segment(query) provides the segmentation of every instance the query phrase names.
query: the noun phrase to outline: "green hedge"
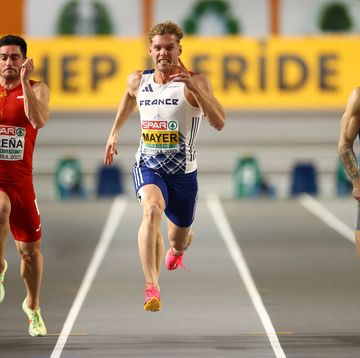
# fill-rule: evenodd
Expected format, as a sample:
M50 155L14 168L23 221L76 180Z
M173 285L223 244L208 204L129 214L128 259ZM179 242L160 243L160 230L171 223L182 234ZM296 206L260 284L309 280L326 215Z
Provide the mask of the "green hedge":
M198 25L200 18L210 12L215 13L223 22L228 34L238 34L242 31L238 20L232 17L229 4L225 1L219 0L200 0L194 7L190 15L184 20L183 26L185 33L190 34L194 34L198 32Z
M332 3L325 6L324 7L320 16L319 26L322 31L335 32L346 32L352 30L352 20L349 14L348 9L345 4L339 3Z
M76 27L79 21L78 12L79 0L71 0L64 6L60 13L58 22L57 27L57 33L61 35L68 35L76 33ZM98 1L95 0L91 2L93 7L95 16L94 19L94 24L95 34L113 34L113 25L108 11L105 5Z

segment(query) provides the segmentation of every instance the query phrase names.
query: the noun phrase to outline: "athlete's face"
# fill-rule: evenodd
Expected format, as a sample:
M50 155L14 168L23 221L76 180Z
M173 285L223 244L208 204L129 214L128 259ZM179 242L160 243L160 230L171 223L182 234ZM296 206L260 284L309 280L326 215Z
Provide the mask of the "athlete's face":
M0 76L7 80L16 80L20 78L20 72L22 64L25 60L23 56L19 46L15 45L8 45L0 47Z
M169 72L172 68L172 64L178 64L178 58L182 52L181 46L176 40L176 36L173 34L165 34L163 35L157 35L153 37L152 42L150 48L150 54L152 58L156 68L161 72Z

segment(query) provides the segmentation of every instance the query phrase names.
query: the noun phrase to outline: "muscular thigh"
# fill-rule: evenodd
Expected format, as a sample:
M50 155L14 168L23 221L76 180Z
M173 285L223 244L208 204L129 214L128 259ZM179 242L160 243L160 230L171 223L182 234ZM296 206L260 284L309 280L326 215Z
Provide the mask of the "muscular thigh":
M165 203L164 198L162 192L158 186L153 184L149 184L144 186L143 185L142 191L140 196L141 198L141 202L142 206L146 208L146 207L156 205L163 211L165 208Z
M177 227L186 229L186 228L190 227L194 219L195 215L196 206L198 198L198 186L196 172L188 174L169 176L165 177L169 194L168 204L165 210L165 213L169 220Z
M188 174L161 174L145 166L140 166L134 165L133 172L133 181L138 200L142 203L143 206L148 204L152 205L154 202L163 204L165 209L165 213L167 217L176 227L183 228L190 227L194 218L197 199L198 187L196 171Z
M9 220L9 217L11 209L11 205L9 197L4 190L3 190L0 185L0 224L7 224Z
M19 184L13 183L7 186L2 185L1 190L6 193L9 198L11 205L10 218L9 216L10 225L10 229L15 240L25 242L33 242L39 240L41 237L41 230L40 215L37 204L34 189L32 183L23 183Z
M137 198L140 203L144 206L144 205L156 203L161 206L163 211L168 202L168 193L166 184L162 177L157 173L153 170L144 166L140 166L134 165L133 172L133 181Z

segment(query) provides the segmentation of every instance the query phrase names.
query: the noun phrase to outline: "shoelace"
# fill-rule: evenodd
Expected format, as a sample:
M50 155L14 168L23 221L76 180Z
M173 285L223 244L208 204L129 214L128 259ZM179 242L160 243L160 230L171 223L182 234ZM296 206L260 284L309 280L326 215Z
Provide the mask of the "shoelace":
M147 300L153 297L158 297L156 298L160 299L160 290L152 285L147 283L146 286L145 290L146 298Z
M29 320L32 326L41 326L40 317L40 311L39 309L35 310L37 311L29 310Z
M184 265L182 261L183 257L183 254L182 254L178 256L174 255L173 250L172 251L171 249L170 254L173 259L173 262L171 262L171 266L174 270L175 269L179 267L184 269L189 272L191 271Z

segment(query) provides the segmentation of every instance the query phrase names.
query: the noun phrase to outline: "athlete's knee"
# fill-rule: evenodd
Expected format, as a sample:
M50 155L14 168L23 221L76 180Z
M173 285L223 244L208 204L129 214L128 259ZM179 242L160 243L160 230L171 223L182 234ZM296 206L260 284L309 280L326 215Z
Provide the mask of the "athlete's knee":
M163 210L161 207L161 205L155 202L144 207L144 218L148 221L146 222L151 223L161 221Z
M36 247L18 247L18 251L20 255L22 260L26 263L29 264L38 260L41 256L41 251L39 246L34 246Z
M10 204L6 201L0 200L0 229L3 227L8 225L9 223L10 212L11 208Z
M168 237L171 245L175 250L180 251L185 251L190 245L194 237L194 232L192 228L188 229L184 228L170 228L168 232Z

